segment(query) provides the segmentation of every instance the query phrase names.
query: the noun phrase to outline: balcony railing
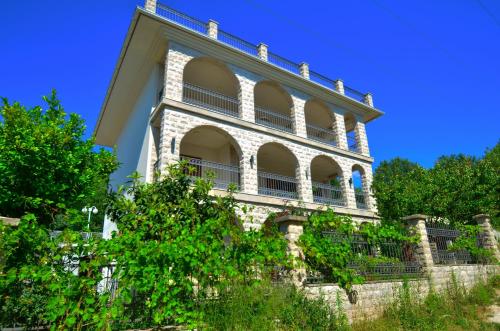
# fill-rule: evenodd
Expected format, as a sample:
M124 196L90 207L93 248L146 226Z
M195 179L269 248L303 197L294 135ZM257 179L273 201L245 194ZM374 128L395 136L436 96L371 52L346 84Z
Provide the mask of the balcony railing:
M232 97L197 86L189 83L183 83L183 101L187 103L202 107L213 111L235 117L239 117L239 103L237 99Z
M368 207L366 201L365 195L363 191L361 191L355 190L355 194L356 206L358 209L367 209Z
M204 22L177 11L161 3L157 3L156 10L156 14L172 22L203 35L208 36L208 25ZM248 42L242 39L220 30L218 30L218 41L252 56L258 58L257 45ZM273 64L298 76L300 75L300 64L289 60L271 52L268 52L268 62ZM335 89L335 81L311 71L310 70L311 81L338 93ZM355 90L344 85L344 90L345 96L360 102L365 103L364 96L361 92Z
M359 153L359 147L357 141L357 140L353 131L347 133L347 139L348 149L353 152Z
M327 184L316 182L312 182L313 198L315 202L325 204L341 206L345 206L346 204L343 193L341 188Z
M258 171L258 193L260 194L292 199L298 199L297 186L297 181L295 178L291 177L274 174L261 171Z
M97 238L102 239L103 236L101 232L80 232L80 236L81 235L83 240L88 240L91 238ZM57 238L62 235L63 231L59 231L57 230L55 231L51 231L50 234L50 238L53 239Z
M227 189L230 184L234 184L238 190L240 187L240 172L238 166L223 164L184 156L180 158L183 160L187 160L189 165L193 168L191 172L187 174L193 178L203 178L212 180L215 188Z
M260 124L280 130L288 132L293 133L293 123L291 118L282 114L266 109L256 106L255 109L255 121Z
M336 138L335 133L331 130L330 130L312 125L311 124L307 124L306 126L308 138L319 141L332 146L336 146Z

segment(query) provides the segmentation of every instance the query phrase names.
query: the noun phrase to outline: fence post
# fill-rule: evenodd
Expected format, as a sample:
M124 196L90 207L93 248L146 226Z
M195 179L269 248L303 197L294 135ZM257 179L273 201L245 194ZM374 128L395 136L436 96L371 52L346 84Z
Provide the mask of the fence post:
M339 93L344 95L345 94L343 81L341 79L337 79L335 82L335 90Z
M369 106L372 107L374 107L373 102L373 97L371 93L366 93L363 98L363 102Z
M500 261L500 253L498 249L497 242L490 221L490 216L485 214L479 214L472 217L482 229L485 236L485 241L484 246L492 251L497 261Z
M308 218L304 216L286 215L276 219L275 221L278 225L281 232L284 233L286 239L288 243L288 253L295 258L299 260L299 262L304 260L304 256L302 251L297 243L299 239L303 232L303 224ZM296 268L294 268L291 275L292 277L292 282L298 287L302 286L306 278L306 272L305 268L303 264L299 264Z
M218 22L215 21L211 19L208 21L207 32L207 33L209 37L214 39L218 39Z
M268 47L266 44L262 43L260 43L257 47L258 54L259 58L265 61L268 61Z
M307 63L303 62L299 65L299 67L300 75L305 78L308 79L310 78L309 71L309 65Z
M433 258L427 234L425 222L427 218L427 215L417 214L403 217L403 221L405 221L407 227L412 234L419 236L420 240L417 247L417 251L418 259L422 266L425 272L430 271L430 268L434 266Z
M155 0L146 0L145 3L144 8L149 11L155 13L156 11L157 1Z

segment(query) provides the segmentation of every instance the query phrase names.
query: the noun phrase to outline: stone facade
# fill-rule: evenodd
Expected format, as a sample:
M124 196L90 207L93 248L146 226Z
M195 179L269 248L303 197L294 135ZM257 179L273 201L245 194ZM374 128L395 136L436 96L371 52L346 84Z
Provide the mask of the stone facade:
M241 68L233 63L224 63L238 80L239 118L235 119L183 103L183 77L184 69L191 60L206 56L200 52L170 40L165 62L165 90L163 102L166 106L162 109L160 128L160 145L156 148L161 170L168 164L177 161L180 155L180 145L183 138L190 131L201 126L209 126L224 131L235 143L240 153L241 191L250 194L257 194L257 173L258 161L252 166L249 161L252 157L256 159L259 148L267 143L278 143L292 152L298 162L296 171L299 199L305 202L313 202L311 181L309 177L311 161L317 156L322 155L329 157L338 164L342 172L342 185L347 202L347 208L356 209L354 189L349 182L353 167L362 169L362 179L368 210L375 214L376 207L370 192L372 177L371 159L369 155L368 145L364 123L358 121L355 131L360 147L360 153L364 158L347 151L347 141L344 123L344 114L348 111L333 105L328 105L333 115L334 121L333 129L337 136L338 148L334 150L318 147L314 144L297 143L290 138L290 134L260 126L255 123L254 103L254 86L266 78ZM289 87L283 86L284 90L289 94L293 104L291 111L294 129L293 136L307 139L306 124L304 109L306 101L313 97ZM261 53L264 54L264 47L260 47Z

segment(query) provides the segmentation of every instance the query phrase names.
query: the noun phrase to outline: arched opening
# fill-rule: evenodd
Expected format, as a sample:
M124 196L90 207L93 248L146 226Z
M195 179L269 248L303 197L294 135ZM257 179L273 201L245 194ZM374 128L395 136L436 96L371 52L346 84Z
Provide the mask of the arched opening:
M362 209L368 209L367 202L367 193L365 173L362 167L358 165L354 165L352 169L352 184L354 191L356 203L357 208Z
M238 97L240 88L239 83L232 71L228 69L226 65L214 59L206 57L200 57L192 60L186 64L183 74L183 101L198 106L217 112L223 113L235 117L239 117L239 104Z
M349 150L355 152L359 152L359 146L356 135L355 130L356 124L356 120L355 118L352 114L349 113L345 114L344 119L346 133L348 148Z
M313 196L314 202L340 206L345 206L346 202L344 192L342 173L340 166L332 159L326 156L316 156L311 163L311 176Z
M260 147L257 155L258 177L258 190L259 194L275 196L285 198L298 199L297 181L298 161L292 152L281 144L273 143L268 143Z
M336 140L333 114L325 103L317 99L311 99L306 102L304 110L305 111L305 115L307 134L308 138L312 139L334 146L337 144Z
M239 166L242 154L239 146L229 134L219 128L208 126L201 126L193 129L186 134L183 138L180 145L180 155L182 160L186 160L194 169L189 173L191 177L209 178L213 176L214 186L217 188L226 189L231 183L240 188L240 168Z
M293 133L294 129L292 115L293 102L289 94L277 83L269 81L261 81L255 85L254 92L255 118L256 123L271 127L276 129Z

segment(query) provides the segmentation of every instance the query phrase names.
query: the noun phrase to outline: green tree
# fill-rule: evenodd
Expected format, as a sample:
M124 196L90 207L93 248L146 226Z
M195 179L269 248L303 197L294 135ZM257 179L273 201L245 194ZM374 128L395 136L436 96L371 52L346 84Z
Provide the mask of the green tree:
M28 213L35 213L40 225L51 226L68 210L72 208L79 210L87 203L96 202L98 193L102 194L107 187L109 174L116 169L117 163L114 154L102 149L95 151L94 139L84 139L85 124L83 120L76 114L67 115L53 91L51 95L43 98L48 107L45 111L39 106L28 109L17 102L11 104L4 98L0 111L0 215L15 217L19 217Z

